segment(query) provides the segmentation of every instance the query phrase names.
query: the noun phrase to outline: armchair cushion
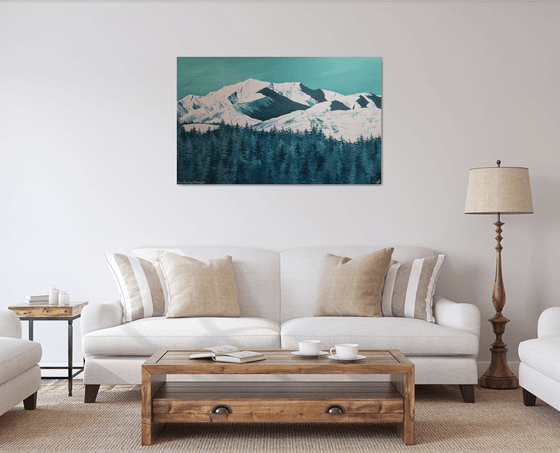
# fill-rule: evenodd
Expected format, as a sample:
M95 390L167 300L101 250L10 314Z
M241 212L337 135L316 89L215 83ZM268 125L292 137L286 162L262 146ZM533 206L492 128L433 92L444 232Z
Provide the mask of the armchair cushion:
M542 338L527 340L520 343L518 351L521 362L554 380L560 381L560 336L552 336Z
M560 307L552 307L543 311L540 316L538 322L538 336L539 338L547 336L560 336Z
M0 337L21 338L21 323L19 317L13 311L5 309L7 310L0 310Z
M40 361L42 354L42 349L40 344L36 342L27 340L12 338L0 337L0 384L1 384L21 374L35 365Z

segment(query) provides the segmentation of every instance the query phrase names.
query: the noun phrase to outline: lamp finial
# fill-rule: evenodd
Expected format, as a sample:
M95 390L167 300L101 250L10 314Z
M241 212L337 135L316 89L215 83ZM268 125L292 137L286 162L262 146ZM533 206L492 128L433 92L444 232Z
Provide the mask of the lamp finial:
M500 168L501 162L502 161L498 160L496 162L498 168Z

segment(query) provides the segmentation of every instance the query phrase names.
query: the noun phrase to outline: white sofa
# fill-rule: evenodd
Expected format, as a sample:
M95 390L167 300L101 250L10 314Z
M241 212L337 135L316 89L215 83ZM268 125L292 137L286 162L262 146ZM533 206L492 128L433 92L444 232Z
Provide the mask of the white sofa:
M244 349L298 349L297 341L301 339L320 339L327 349L338 343L358 343L361 349L398 349L415 363L417 384L460 384L465 401L474 402L474 386L478 378L476 360L479 348L480 314L477 306L452 302L435 296L434 306L435 324L420 320L405 318L335 317L313 317L317 285L323 258L326 253L354 257L375 251L382 247L332 246L306 248L277 252L241 247L191 247L168 250L201 260L231 255L233 259L241 318L146 318L123 324L122 308L118 300L110 303L87 305L82 314L82 337L85 360L84 382L86 386L86 402L94 402L100 384L141 384L141 363L159 349L197 349L222 344L232 344ZM432 250L416 247L394 247L393 259L402 262L434 255ZM136 249L129 254L145 259L157 261L156 249ZM252 379L290 379L278 376L252 376ZM203 379L220 379L220 376L204 376Z
M560 307L554 307L545 310L538 319L538 338L524 341L520 343L518 351L520 360L519 375L519 382L523 390L523 398L525 406L534 406L538 397L556 409L560 411Z
M13 312L9 310L0 310L0 416L22 401L26 410L35 410L37 399L37 392L41 386L41 372L38 364L42 355L42 349L40 343L21 339L21 323L19 317Z

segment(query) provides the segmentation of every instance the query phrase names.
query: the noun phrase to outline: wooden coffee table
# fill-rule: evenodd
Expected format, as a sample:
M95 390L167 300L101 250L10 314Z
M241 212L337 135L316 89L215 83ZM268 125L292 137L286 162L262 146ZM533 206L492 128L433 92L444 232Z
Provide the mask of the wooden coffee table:
M216 362L204 359L190 360L189 356L196 351L172 350L159 350L142 365L142 445L151 445L156 431L156 425L162 423L211 422L373 422L397 423L399 433L407 446L415 443L414 412L414 365L397 350L360 350L366 359L353 362L339 362L325 357L305 359L292 355L291 351L263 350L267 360L242 364ZM274 381L242 382L167 382L167 374L218 375L236 374L251 375L265 374L286 375L317 374L348 375L382 374L390 376L390 381L382 382Z

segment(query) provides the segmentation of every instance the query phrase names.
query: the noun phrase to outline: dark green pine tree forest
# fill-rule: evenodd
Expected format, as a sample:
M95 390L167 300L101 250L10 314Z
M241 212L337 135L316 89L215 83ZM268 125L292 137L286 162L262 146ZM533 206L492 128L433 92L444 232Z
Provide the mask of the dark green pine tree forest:
M313 129L309 131L299 132L284 130L261 131L250 127L222 123L214 129L204 132L194 130L186 131L177 121L177 183L182 184L358 184L381 184L381 137L361 137L356 143L327 137L319 130Z

